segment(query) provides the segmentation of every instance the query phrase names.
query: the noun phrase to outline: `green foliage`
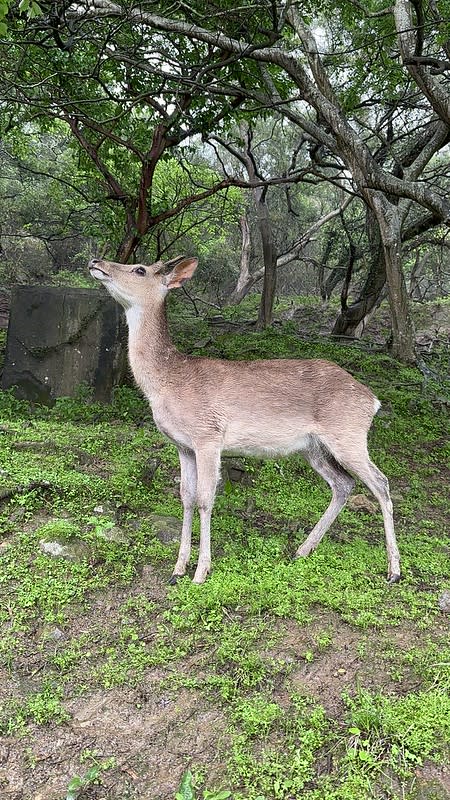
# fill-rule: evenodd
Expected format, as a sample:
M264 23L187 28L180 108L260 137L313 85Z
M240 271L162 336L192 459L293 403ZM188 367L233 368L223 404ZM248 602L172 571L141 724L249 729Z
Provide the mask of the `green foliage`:
M69 716L61 704L62 693L60 689L48 684L43 686L42 690L35 693L31 693L26 700L22 701L14 699L6 702L0 709L0 729L5 735L20 734L24 732L26 723L30 721L40 725L46 725L52 722L62 723L68 720Z
M257 695L249 699L247 698L238 700L234 706L233 713L233 720L240 725L247 737L266 737L274 723L282 716L282 710L276 703L270 702L263 696Z
M293 796L308 796L304 789L314 774L314 765L319 749L324 746L330 733L323 708L311 704L304 698L294 695L291 699L291 707L287 714L278 709L277 715L282 722L284 730L283 752L268 743L258 755L247 736L235 732L233 739L232 769L242 788L233 795L238 800L256 800L266 798L287 799ZM276 718L272 710L272 724Z
M193 777L191 772L188 770L184 775L181 782L179 789L175 796L175 800L195 800L192 785L192 781Z
M96 758L94 758L94 763L82 776L76 775L71 778L68 784L65 800L76 800L84 794L85 790L89 790L89 788L98 785L102 784L102 773L116 766L114 757L101 762Z
M175 330L187 348L206 334L212 339L205 349L219 349L234 357L291 354L333 358L374 387L383 402L384 414L376 419L370 444L374 459L390 473L404 576L399 586L386 587L382 517L345 510L315 553L305 560L291 561L297 545L328 503L329 491L297 456L282 460L243 459L248 480L242 484L231 483L217 496L212 527L214 571L204 586L193 586L188 576L172 588L164 585L176 557L176 545L162 545L155 536L149 512L179 516L177 451L155 431L147 405L133 388L120 389L109 407L93 403L85 389L77 398L60 400L53 408L30 407L8 392L0 393L1 437L1 489L8 493L0 506L0 659L7 676L23 676L31 654L40 659L32 683L20 680L0 716L1 730L10 736L35 736L42 726L63 724L80 695L130 693L138 713L145 715L149 695L193 703L201 710L212 711L221 769L211 777L208 758L194 751L184 765L185 775L176 794L200 800L292 800L369 800L382 795L411 798L425 763L444 764L449 733L449 645L438 598L450 585L448 545L443 532L449 512L444 486L446 417L430 385L424 385L419 371L403 368L382 354L369 355L360 349L300 340L292 322L269 334L215 335L207 321L186 317L175 304ZM99 758L76 771L67 788L75 798L91 792L104 773ZM79 547L76 561L42 552L43 540ZM159 464L149 478L144 469L148 459ZM194 520L194 561L199 526ZM383 788L390 775L393 787Z
M20 0L18 6L19 12L31 20L42 15L42 9L40 4L34 0ZM3 0L0 4L0 36L6 36L8 32L8 14L11 8L13 8L14 4L11 0Z
M196 796L194 790L194 777L191 771L187 770L183 776L178 790L175 795L174 800L196 800ZM206 789L203 791L202 796L203 800L226 800L232 796L230 792L226 790L218 791L210 791Z
M437 689L430 689L426 692L412 693L402 698L387 697L380 694L374 695L363 689L353 698L346 698L350 712L349 719L350 723L349 732L353 738L347 752L347 760L362 762L369 770L380 771L383 760L387 760L391 768L402 778L411 776L415 768L429 758L444 763L449 754L450 728L450 699L447 692Z

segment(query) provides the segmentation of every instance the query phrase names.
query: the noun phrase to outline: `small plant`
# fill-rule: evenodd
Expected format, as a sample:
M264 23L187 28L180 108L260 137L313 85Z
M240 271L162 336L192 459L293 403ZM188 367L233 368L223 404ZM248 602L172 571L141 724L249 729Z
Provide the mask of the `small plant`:
M41 527L38 532L41 538L48 540L55 539L67 541L80 533L78 526L66 519L56 519L51 521L50 521Z
M178 790L175 795L175 800L195 800L195 797L192 785L193 776L190 770L187 770L184 774L181 781L180 786Z
M266 736L274 723L283 716L282 709L275 702L267 702L263 696L258 695L251 699L246 699L237 703L233 716L236 721L240 724L248 737L261 736Z
M67 787L66 795L64 800L77 800L85 790L90 788L91 786L100 785L102 782L101 776L103 772L114 767L116 762L114 758L109 758L102 762L98 761L92 752L88 750L83 752L83 756L80 761L94 760L95 763L91 766L83 776L76 775L71 778Z
M41 691L29 695L26 701L12 700L4 704L1 709L0 722L0 732L8 735L19 734L25 731L29 721L38 725L46 725L50 723L61 723L69 720L69 715L61 704L62 688L45 684Z
M94 536L103 538L107 533L107 532L112 530L115 526L114 522L101 517L96 516L92 516L87 518L86 522L91 528Z
M187 770L184 774L174 800L198 800L194 792L194 777L191 771ZM205 789L202 794L203 800L226 800L231 797L231 792L227 790L219 791L212 791Z
M64 800L77 800L82 792L89 787L99 783L100 773L100 768L96 766L93 766L86 772L84 776L75 775L69 782L66 795Z

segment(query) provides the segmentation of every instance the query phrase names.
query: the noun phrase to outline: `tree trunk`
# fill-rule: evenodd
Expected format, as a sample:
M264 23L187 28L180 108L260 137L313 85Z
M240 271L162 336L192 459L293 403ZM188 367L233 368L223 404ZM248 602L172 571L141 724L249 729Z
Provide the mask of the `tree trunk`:
M129 229L119 245L115 255L117 262L125 264L129 262L141 241L141 236L137 235L133 230L135 227L133 223L133 229Z
M381 300L386 280L386 272L384 256L379 226L378 222L372 210L367 206L366 215L366 222L369 248L371 255L367 277L358 298L348 306L342 309L336 321L332 331L332 335L350 337L361 337L369 317L376 308Z
M227 305L234 305L240 303L250 289L254 282L249 270L251 246L250 229L247 216L244 214L239 221L242 242L241 249L240 268L237 283L228 300Z
M401 217L398 207L389 202L384 195L377 193L373 195L373 208L378 221L384 256L385 265L392 324L392 353L395 358L407 363L416 363L415 349L414 327L410 311L409 300L402 265Z
M268 207L265 201L266 189L256 189L255 192L257 211L258 225L262 243L264 267L264 275L262 292L257 324L258 328L265 328L271 326L276 289L277 267L277 257L269 211Z
M325 269L332 250L334 235L334 226L328 232L327 240L320 259L317 279L319 292L322 300L324 301L330 298L327 294L327 287L328 279L325 281ZM339 278L343 277L341 272Z
M262 245L264 269L262 294L257 323L258 328L264 328L270 326L272 319L273 306L275 297L276 285L277 256L268 206L266 202L266 198L268 187L254 187L253 192L256 209L258 229L260 234ZM252 130L242 122L241 127L241 134L246 146L244 152L233 151L245 166L250 180L255 182L261 180L251 148L253 135Z
M320 289L321 299L325 302L329 300L334 290L343 279L345 271L345 268L339 267L331 270L330 274L325 281L322 288Z
M424 253L423 257L421 257L420 247L416 253L415 263L412 268L410 276L409 295L412 300L416 300L420 302L424 301L424 294L422 290L421 284L424 277L427 261L428 261L429 251Z

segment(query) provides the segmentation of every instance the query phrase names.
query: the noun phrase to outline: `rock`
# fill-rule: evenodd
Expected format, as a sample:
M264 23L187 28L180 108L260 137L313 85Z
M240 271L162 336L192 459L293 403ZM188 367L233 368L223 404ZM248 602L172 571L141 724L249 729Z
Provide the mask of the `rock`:
M241 459L230 456L222 456L221 473L221 486L225 485L228 481L232 483L247 485L251 485L253 481L253 477L244 461Z
M99 521L101 521L101 518L105 516L111 518L115 515L116 506L114 503L104 502L95 506L94 506L92 510L94 514L99 516Z
M150 488L153 482L154 477L156 472L160 465L160 460L155 458L149 458L143 466L139 473L138 478L144 485Z
M441 612L446 613L450 613L450 591L445 590L441 595L438 600L438 606Z
M390 494L391 494L391 498L393 503L398 504L403 503L405 499L403 494L399 493L400 492L391 491Z
M121 527L115 525L111 527L106 526L104 527L99 526L96 530L96 535L100 538L106 541L113 542L120 544L126 544L129 542L129 538L125 532Z
M80 561L87 558L90 553L88 545L82 540L74 538L66 539L40 540L39 545L41 552L52 557L65 559L71 561Z
M41 636L43 640L50 640L57 641L61 639L65 636L64 632L56 626L49 624L45 624L41 630Z
M357 494L350 497L347 503L347 508L353 511L358 512L362 512L370 514L378 513L379 509L378 505L363 494Z
M181 528L182 524L180 520L172 516L168 516L156 514L150 514L147 518L151 524L155 535L163 544L169 544L173 542L179 542L181 537Z
M4 367L1 384L3 389L14 387L17 396L31 401L52 404L57 397L76 395L82 383L92 387L94 400L110 402L113 387L120 383L126 372L125 327L118 303L97 289L78 289L63 287L18 286L13 289Z
M26 508L22 506L14 510L9 516L9 520L14 524L19 524L23 521L27 514Z

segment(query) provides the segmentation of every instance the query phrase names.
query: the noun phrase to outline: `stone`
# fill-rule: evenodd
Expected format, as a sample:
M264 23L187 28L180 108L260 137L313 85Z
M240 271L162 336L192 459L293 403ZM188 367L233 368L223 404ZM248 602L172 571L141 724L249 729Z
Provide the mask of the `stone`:
M221 485L225 485L228 481L232 483L247 485L251 485L253 481L253 476L248 470L247 466L242 459L231 456L223 456L221 464Z
M4 366L1 385L4 390L15 386L16 397L52 405L57 397L76 395L81 385L92 387L94 400L107 402L111 400L113 387L121 382L126 373L126 326L118 304L98 289L78 289L66 287L18 286L13 288Z
M371 500L363 494L357 494L350 497L347 503L347 509L357 512L362 512L370 514L378 513L379 507L375 502Z
M145 462L140 471L138 477L139 481L149 488L152 486L153 480L156 473L161 463L159 459L155 458L150 458Z
M129 538L123 529L116 525L111 526L113 527L103 526L105 527L99 526L96 529L96 535L100 538L106 541L113 542L120 544L128 544Z
M56 626L49 624L44 624L41 630L41 636L43 640L50 640L57 641L64 638L64 632Z
M445 590L440 596L438 600L438 606L441 612L448 614L450 613L450 591Z
M80 561L88 557L90 552L88 545L83 541L74 537L67 539L61 539L55 538L51 540L40 540L39 545L41 552L52 557L65 559L71 561Z
M172 516L161 515L157 514L150 514L147 518L151 524L155 535L163 544L170 544L173 542L179 542L181 537L181 530L182 524L180 520Z

